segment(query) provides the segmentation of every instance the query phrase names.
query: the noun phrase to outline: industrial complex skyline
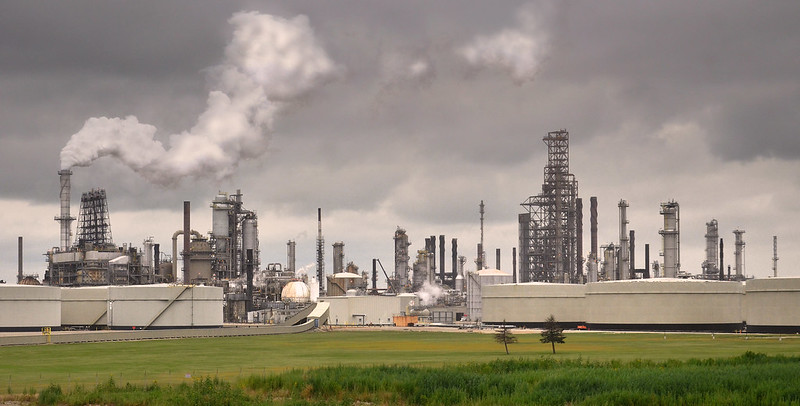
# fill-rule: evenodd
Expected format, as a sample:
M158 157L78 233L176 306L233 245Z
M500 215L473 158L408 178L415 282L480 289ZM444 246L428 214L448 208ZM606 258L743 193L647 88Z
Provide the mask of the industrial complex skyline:
M598 196L599 244L618 241L618 201L627 200L628 229L636 231L637 247L651 246L651 260L661 260L661 202L680 202L681 271L698 274L704 259L706 222L717 219L728 265L733 259L733 229L745 230L747 276L772 276L773 235L778 236L779 276L799 276L800 166L800 58L800 5L790 2L675 2L652 4L631 1L593 2L272 2L132 2L101 4L74 0L62 3L26 2L0 5L0 35L6 39L0 50L0 230L1 280L15 282L17 236L24 236L24 273L45 275L44 252L59 245L58 170L62 169L62 149L71 144L71 164L83 165L95 158L74 155L96 151L97 160L72 169L73 207L82 193L95 188L106 189L114 243L140 245L148 236L165 245L182 225L182 201L192 201L192 228L204 233L211 229L211 201L218 192L242 191L248 207L258 213L261 263L286 262L286 241L296 240L297 267L314 274L318 206L328 253L333 242L344 241L345 259L368 271L373 257L392 264L396 226L407 230L413 251L424 248L424 239L435 234L457 239L468 270L475 270L476 245L480 240L478 205L484 200L487 266L494 267L494 249L502 249L502 269L511 270L511 249L518 246L520 203L541 191L547 149L542 139L548 132L566 128L570 135L570 172L576 176L587 230L590 196ZM220 114L220 94L228 98L227 110ZM264 88L263 94L249 92L252 82ZM589 235L584 232L583 253L588 253ZM257 58L242 57L255 48ZM274 43L258 46L265 37Z

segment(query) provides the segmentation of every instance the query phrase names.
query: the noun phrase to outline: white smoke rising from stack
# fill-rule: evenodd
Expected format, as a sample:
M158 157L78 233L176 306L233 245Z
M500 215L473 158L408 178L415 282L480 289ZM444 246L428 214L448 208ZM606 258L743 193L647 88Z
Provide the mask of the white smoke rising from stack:
M433 284L428 283L426 280L419 291L414 293L420 298L421 304L422 305L428 306L435 305L437 301L440 297L444 295L444 291L441 286Z
M299 98L336 77L340 71L317 42L307 18L303 16L287 19L250 12L238 12L228 20L235 27L232 41L226 46L224 62L209 70L210 90L205 111L200 114L194 126L189 130L169 136L169 149L155 138L157 130L154 126L142 123L134 116L123 118L96 117L88 119L81 130L74 134L61 152L61 169L67 169L76 166L90 166L96 159L106 156L114 157L150 181L161 184L172 184L187 176L223 179L233 174L241 160L256 158L266 151L276 113L287 103Z
M546 24L547 19L553 14L552 6L546 3L537 6L529 5L521 9L517 15L518 25L513 28L509 28L488 36L478 36L467 44L457 49L456 53L462 57L469 65L477 69L496 69L507 72L518 86L533 80L550 48L550 40Z

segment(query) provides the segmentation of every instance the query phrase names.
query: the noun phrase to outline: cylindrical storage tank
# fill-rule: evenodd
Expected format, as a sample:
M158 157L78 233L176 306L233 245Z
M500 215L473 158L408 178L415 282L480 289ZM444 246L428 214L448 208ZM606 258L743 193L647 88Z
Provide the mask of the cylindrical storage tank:
M61 288L61 322L63 326L86 326L90 328L104 327L108 325L107 316L107 306L109 295L109 286L99 286L97 287L91 287Z
M593 329L618 330L667 331L733 331L742 329L744 289L740 282L664 278L591 283L586 284L585 303L587 325Z
M227 243L230 237L229 234L229 212L231 208L230 202L226 194L218 194L212 202L212 234L217 240L217 251L225 251L227 248Z
M243 223L243 234L242 246L245 251L249 249L257 250L258 241L257 230L257 220L254 218L246 218Z
M795 311L800 307L800 278L792 278L780 277L765 279L753 279L745 281L745 298L744 313L748 332L779 333L800 333L800 312Z
M573 328L585 321L585 284L566 284L529 282L517 284L499 284L483 286L481 291L482 303L482 321L488 323L507 323L519 326L534 327L542 327L549 315L553 315L561 327L568 328Z
M32 331L39 330L43 327L58 328L61 324L61 291L59 287L18 285L10 285L0 284L0 330L27 330Z
M108 286L108 311L107 318L109 328L126 330L146 328L151 329L185 327L221 327L223 322L223 289L219 287L199 286L151 285L139 285L135 286Z

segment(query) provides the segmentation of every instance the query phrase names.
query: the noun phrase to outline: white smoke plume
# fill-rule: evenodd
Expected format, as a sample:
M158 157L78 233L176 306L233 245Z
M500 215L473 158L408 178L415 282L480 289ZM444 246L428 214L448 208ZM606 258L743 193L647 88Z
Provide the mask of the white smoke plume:
M163 184L172 184L187 176L222 179L233 174L241 160L256 158L266 152L276 112L286 103L304 95L336 77L340 70L317 42L305 15L288 19L250 12L238 12L228 20L235 27L232 40L226 47L224 63L209 69L210 90L205 111L200 114L195 125L189 130L169 136L169 149L165 148L155 137L157 129L151 125L140 123L134 115L124 119L101 117L88 119L81 130L74 134L61 152L61 169L68 169L75 166L89 166L94 160L106 156L113 156L152 182Z
M315 270L316 266L316 263L310 263L306 265L299 268L295 270L295 277L301 279L305 276L312 276L313 274L312 270Z
M435 305L439 297L440 297L445 293L441 286L433 284L429 284L426 280L419 291L414 293L420 298L421 304L422 305L426 306Z
M388 86L411 85L420 85L425 86L430 84L436 76L436 73L432 62L426 55L412 55L404 53L395 52L383 55L382 60L382 70L383 82Z
M537 7L529 6L523 8L517 15L518 27L506 29L488 36L478 36L467 44L457 49L456 53L466 60L469 65L477 69L498 69L509 73L514 82L520 85L533 80L550 48L550 39L544 24L549 12L548 7Z

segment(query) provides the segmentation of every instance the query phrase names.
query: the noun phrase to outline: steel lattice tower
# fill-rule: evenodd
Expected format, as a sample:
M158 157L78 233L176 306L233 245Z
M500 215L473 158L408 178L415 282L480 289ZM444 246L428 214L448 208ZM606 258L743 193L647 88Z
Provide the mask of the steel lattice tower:
M569 134L565 129L547 133L543 139L548 149L548 162L544 169L544 181L541 194L529 197L522 205L526 211L519 216L520 228L520 282L536 281L541 282L580 283L583 275L578 265L578 217L577 212L578 184L573 174L569 173Z
M82 194L79 217L78 234L75 244L79 246L84 246L90 244L96 247L102 247L108 245L113 245L111 234L108 208L107 204L106 193L104 189L93 189L90 191Z

